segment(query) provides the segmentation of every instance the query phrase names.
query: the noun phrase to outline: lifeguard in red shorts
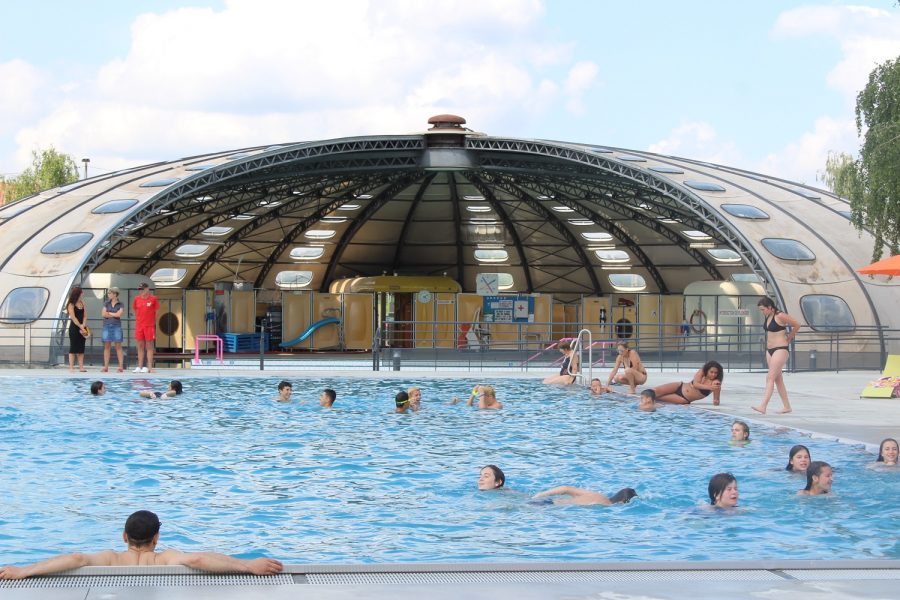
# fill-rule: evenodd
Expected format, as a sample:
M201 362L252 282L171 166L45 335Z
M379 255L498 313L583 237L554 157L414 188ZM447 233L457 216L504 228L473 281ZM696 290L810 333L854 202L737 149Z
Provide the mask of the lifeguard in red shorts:
M153 359L156 328L156 317L159 306L159 301L150 291L148 283L144 282L139 285L140 294L133 299L132 308L135 319L135 337L137 349L137 365L133 372L138 373L153 372ZM146 363L143 362L146 354Z

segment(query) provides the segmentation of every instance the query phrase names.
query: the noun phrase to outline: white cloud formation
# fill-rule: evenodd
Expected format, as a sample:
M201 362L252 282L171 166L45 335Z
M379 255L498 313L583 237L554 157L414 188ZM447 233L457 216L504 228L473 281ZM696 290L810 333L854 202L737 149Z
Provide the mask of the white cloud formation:
M422 2L410 0L350 0L328 3L295 2L290 0L227 0L224 9L184 8L161 14L142 14L133 21L129 53L102 66L94 79L60 92L60 99L49 112L17 129L18 163L26 160L32 148L52 144L83 156L106 156L104 168L114 168L185 154L254 145L372 133L422 131L428 116L446 111L462 115L478 130L494 131L514 115L532 116L560 104L576 114L583 110L580 98L591 88L599 73L595 64L571 59L572 45L546 39L540 26L544 5L537 0L483 0ZM556 69L568 74L549 76Z
M823 36L835 39L840 45L842 58L827 74L827 85L842 94L850 111L854 108L857 94L867 83L869 74L876 65L900 55L900 14L876 8L859 6L804 6L784 12L778 18L773 28L773 35L784 37ZM823 170L829 151L857 154L859 143L852 114L840 117L822 116L815 120L812 131L806 132L780 150L765 157L758 167L760 171L815 185L816 175Z
M39 111L41 92L46 83L45 75L36 68L21 60L16 59L11 61L0 64L0 82L3 82L3 90L0 94L0 136L7 136L15 130L16 124L33 117Z
M721 139L713 126L705 122L687 122L681 124L670 132L667 137L652 144L648 147L648 151L656 153L671 155L719 164L732 165L737 163L742 159L735 143Z

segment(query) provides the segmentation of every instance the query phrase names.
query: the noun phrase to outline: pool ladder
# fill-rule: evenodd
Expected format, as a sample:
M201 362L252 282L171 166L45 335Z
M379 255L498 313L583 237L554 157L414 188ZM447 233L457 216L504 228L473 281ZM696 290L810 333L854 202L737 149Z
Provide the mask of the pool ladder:
M593 367L592 352L593 344L591 331L585 328L579 331L574 342L573 353L578 356L579 373L571 373L571 362L569 366L569 374L575 375L577 383L582 385L589 386L592 379L592 371ZM585 346L587 350L588 359L586 363L582 360ZM585 372L584 365L587 365L587 378L585 378ZM583 338L586 339L586 345L582 342Z

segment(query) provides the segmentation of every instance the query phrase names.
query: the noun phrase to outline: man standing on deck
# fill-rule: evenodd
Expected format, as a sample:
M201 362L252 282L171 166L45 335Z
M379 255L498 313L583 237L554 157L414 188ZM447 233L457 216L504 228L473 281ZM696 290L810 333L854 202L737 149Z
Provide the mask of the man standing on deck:
M137 349L137 365L133 372L138 373L153 372L153 359L156 328L156 317L159 306L158 300L150 291L148 283L144 282L139 285L140 294L133 299L132 307L135 318L135 337ZM146 363L143 362L146 354Z
M226 573L233 572L250 573L256 575L270 575L282 572L283 566L280 561L264 557L250 560L240 559L212 552L188 553L170 549L159 552L155 550L159 537L160 522L156 514L141 509L128 517L122 536L123 541L127 544L127 550L123 552L109 550L91 554L75 553L57 556L23 567L8 566L0 568L0 579L18 580L33 576L45 575L87 566L164 566L181 565L202 571Z

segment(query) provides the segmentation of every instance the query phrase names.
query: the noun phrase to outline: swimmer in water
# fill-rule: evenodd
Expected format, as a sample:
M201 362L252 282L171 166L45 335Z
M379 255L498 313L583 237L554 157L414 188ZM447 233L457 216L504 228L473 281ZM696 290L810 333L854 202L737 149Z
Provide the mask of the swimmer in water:
M623 488L611 497L595 491L569 486L559 486L533 495L532 500L546 498L549 503L564 505L602 505L607 506L620 503L627 503L638 495L633 488ZM569 496L566 498L549 498L552 496Z
M277 385L278 394L276 397L276 401L286 403L291 401L292 391L292 385L289 381L283 380Z
M655 402L656 396L653 389L646 389L641 392L638 406L638 410L648 412L654 412L657 410Z
M732 423L731 430L731 437L730 444L735 445L745 445L750 442L750 430L749 425L745 422L740 420L736 420Z
M172 398L181 394L183 390L181 382L177 380L172 380L169 385L169 386L165 392L159 392L144 390L139 393L140 396L146 398L155 398L159 399L166 398Z
M797 495L812 496L830 494L833 481L833 469L828 463L820 461L812 461L807 470L807 482L806 487L802 490L798 491Z
M325 388L320 394L319 398L319 402L321 407L331 408L336 400L336 394L335 390L329 388Z
M396 394L395 399L395 413L399 414L403 414L407 413L410 409L410 401L408 393L404 391L401 391Z
M105 395L106 389L105 384L101 381L94 381L91 385L90 389L90 393L95 396Z
M879 453L876 462L888 466L898 466L898 451L900 448L896 439L888 438L881 442L879 449Z
M811 460L811 456L808 448L803 445L794 445L789 452L789 460L785 469L788 471L805 474L809 466Z
M708 492L711 505L716 508L728 509L737 507L739 496L738 487L736 478L730 473L718 473L711 478L708 485Z
M410 401L410 408L415 412L419 412L422 397L422 393L420 387L410 387L407 391Z
M608 387L604 386L599 378L595 378L591 380L590 389L590 393L593 395L599 395L607 393L611 393L612 390Z
M495 465L490 464L483 467L480 471L477 485L479 491L487 491L500 489L505 485L505 476L502 470Z

